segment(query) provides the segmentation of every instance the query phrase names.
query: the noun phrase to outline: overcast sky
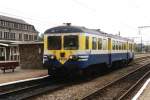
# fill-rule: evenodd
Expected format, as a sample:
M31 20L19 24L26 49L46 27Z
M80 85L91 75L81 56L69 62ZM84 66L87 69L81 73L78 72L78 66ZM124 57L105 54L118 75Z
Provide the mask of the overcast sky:
M132 37L139 37L138 32L138 26L150 26L150 1L148 0L0 0L0 14L12 17L20 18L31 24L33 24L37 30L41 33L42 33L47 29L54 26L61 25L65 22L70 22L74 25L84 26L90 28L95 28L102 29L100 30L113 34L117 34L120 30L121 36ZM144 41L150 41L150 28L145 28L147 29L142 29L141 32L143 36Z

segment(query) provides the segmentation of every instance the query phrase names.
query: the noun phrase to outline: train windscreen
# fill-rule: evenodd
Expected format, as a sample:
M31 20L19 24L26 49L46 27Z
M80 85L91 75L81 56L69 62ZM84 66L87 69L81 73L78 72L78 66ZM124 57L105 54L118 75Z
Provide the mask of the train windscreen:
M79 36L73 35L66 35L68 36L64 36L64 49L67 50L76 50L80 47L79 46L78 44L79 44L78 40L79 42L78 37Z
M48 39L48 50L60 50L61 48L61 36L49 36Z

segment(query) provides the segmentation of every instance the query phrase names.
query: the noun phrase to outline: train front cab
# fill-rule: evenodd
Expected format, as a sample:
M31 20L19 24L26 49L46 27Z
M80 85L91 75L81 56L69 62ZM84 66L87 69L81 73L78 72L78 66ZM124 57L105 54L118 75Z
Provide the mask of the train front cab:
M48 72L49 74L53 74L65 72L65 73L74 72L72 71L76 72L85 66L86 66L88 58L88 52L85 52L84 50L85 46L82 44L85 44L85 35L84 37L83 33L58 33L57 35L55 34L50 34L44 35L44 55L43 60L44 66L48 68Z

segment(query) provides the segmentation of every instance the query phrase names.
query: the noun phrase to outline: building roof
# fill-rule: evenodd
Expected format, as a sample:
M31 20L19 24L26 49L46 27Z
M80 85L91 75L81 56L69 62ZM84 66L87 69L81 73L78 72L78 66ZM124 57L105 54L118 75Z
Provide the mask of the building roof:
M11 17L0 15L0 20L11 22L21 24L32 26L34 29L31 31L37 32L35 33L39 33L35 28L34 25L32 25L28 23L21 19Z
M0 16L0 20L3 20L13 22L24 24L28 24L29 25L28 23L21 19L9 17L1 15Z

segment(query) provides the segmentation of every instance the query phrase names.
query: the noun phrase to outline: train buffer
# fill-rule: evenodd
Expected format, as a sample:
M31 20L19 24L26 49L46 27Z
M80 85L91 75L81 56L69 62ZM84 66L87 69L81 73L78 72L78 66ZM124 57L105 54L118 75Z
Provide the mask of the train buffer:
M19 62L17 61L0 61L0 68L3 72L4 74L6 71L7 70L12 69L12 72L14 72L14 70L15 70L18 65L19 67Z

